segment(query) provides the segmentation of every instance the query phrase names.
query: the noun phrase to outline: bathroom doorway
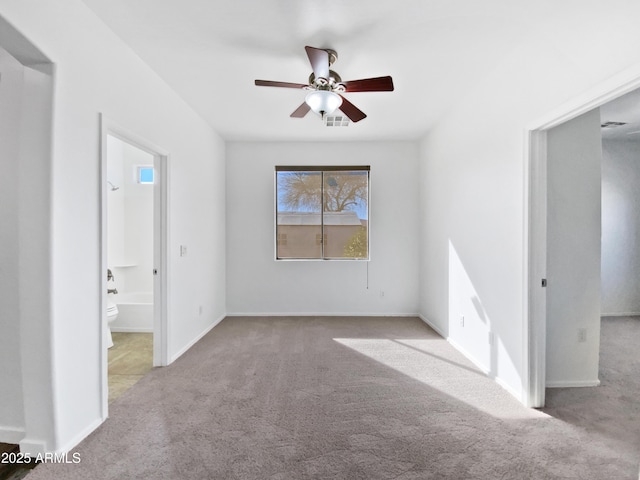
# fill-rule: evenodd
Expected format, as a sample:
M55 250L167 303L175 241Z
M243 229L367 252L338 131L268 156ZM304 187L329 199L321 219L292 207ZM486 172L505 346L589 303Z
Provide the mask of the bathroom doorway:
M103 412L105 419L108 413L108 403L123 393L154 367L167 365L166 320L166 191L167 154L160 149L110 121L102 117L101 139L102 193L102 270L104 274L101 308L103 323L102 367L103 371Z

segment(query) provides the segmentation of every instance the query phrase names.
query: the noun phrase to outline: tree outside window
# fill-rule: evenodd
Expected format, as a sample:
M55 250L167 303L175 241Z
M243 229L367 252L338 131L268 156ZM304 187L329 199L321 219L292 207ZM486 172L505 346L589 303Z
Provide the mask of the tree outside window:
M276 167L277 211L277 259L368 259L369 167Z

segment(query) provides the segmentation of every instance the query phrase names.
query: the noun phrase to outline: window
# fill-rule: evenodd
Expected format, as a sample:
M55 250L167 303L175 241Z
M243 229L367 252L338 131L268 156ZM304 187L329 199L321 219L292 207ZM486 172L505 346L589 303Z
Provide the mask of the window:
M276 259L340 259L367 260L369 256L368 242L369 190L370 166L330 167L304 167L276 166Z
M137 182L141 184L154 184L154 166L137 166Z

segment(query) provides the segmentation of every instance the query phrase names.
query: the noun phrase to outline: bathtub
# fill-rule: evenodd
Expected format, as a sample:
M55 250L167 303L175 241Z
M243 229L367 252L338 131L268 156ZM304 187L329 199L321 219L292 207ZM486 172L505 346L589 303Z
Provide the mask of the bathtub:
M117 305L119 313L117 318L111 325L111 330L115 332L153 332L153 292L134 292L132 293L119 293L110 297Z

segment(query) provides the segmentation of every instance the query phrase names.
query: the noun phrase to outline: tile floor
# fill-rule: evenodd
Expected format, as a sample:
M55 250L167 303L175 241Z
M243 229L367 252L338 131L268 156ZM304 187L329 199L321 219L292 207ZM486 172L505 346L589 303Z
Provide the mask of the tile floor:
M108 363L109 403L114 401L152 369L153 349L153 333L130 333L114 332L112 335L114 346L108 350Z

